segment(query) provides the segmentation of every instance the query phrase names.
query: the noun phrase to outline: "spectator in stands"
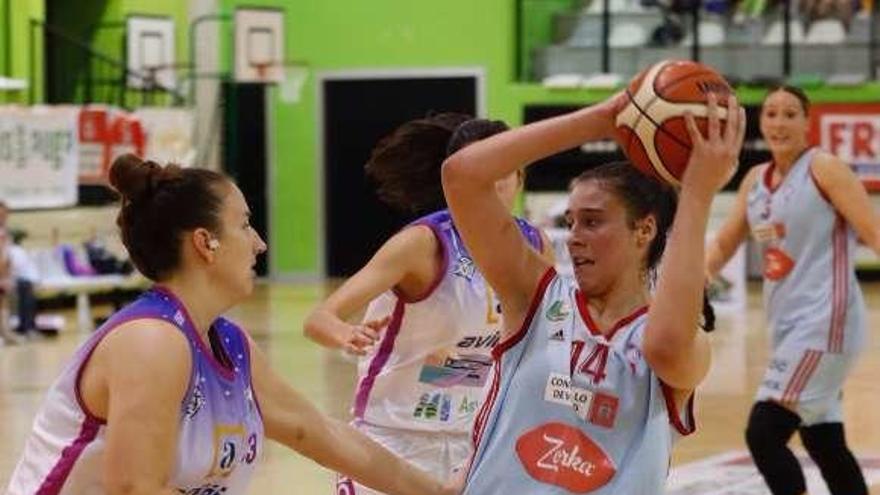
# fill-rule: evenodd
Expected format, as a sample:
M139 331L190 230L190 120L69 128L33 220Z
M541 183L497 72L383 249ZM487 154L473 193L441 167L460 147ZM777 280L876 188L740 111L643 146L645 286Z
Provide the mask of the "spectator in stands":
M5 227L0 227L0 341L9 344L14 344L19 343L19 338L10 331L9 326L9 297L13 284L12 280L10 263L6 247L7 243L7 233Z
M799 7L801 13L808 24L821 19L837 19L843 22L848 27L854 12L854 6L852 0L800 0Z
M10 292L14 290L16 302L16 313L18 317L18 324L15 330L19 335L26 335L30 333L39 331L42 335L53 336L57 335L57 330L51 329L38 328L36 322L37 304L34 292L35 286L39 281L39 274L36 266L28 253L20 246L14 243L11 235L4 235L3 242L7 257L10 264L10 274L12 286ZM0 199L0 228L9 234L10 230L7 224L10 210L7 204Z

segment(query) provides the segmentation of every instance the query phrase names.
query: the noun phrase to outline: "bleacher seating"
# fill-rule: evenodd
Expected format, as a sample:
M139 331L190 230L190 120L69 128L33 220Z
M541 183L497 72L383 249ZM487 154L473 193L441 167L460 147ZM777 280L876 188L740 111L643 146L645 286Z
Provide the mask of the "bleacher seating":
M608 0L609 6L609 11L612 13L627 13L640 12L644 10L641 5L637 0ZM583 11L588 14L601 14L603 7L603 0L592 0L589 4Z
M869 43L870 37L870 16L866 13L862 12L855 16L851 19L847 35L847 39L850 43L859 44L865 44Z
M648 34L644 27L637 23L622 23L614 26L610 32L609 41L609 45L613 48L638 47L646 45Z
M814 22L810 27L803 41L805 44L816 45L835 45L844 43L847 39L845 27L841 21L836 19L825 19Z
M777 20L771 23L760 43L768 46L778 46L783 44L785 24L782 20ZM799 20L792 20L789 24L789 30L790 42L793 44L802 44L805 39L803 25Z
M701 47L716 47L724 44L726 36L724 26L720 20L701 20L699 27L698 40ZM688 32L685 36L681 44L687 46L692 45L694 41L692 32Z
M737 23L715 13L703 13L699 31L701 60L715 67L723 73L742 81L759 81L778 80L782 77L784 28L779 11L761 16L736 15ZM862 13L852 17L848 29L838 19L821 19L813 21L806 30L800 18L793 19L789 29L792 46L792 75L845 84L869 78L869 16ZM553 75L580 76L585 79L603 72L601 59L602 25L601 0L593 0L587 8L557 15L554 24L556 42L533 52L533 71L539 79L554 82ZM681 42L670 46L651 46L652 33L664 22L659 9L647 9L630 0L612 0L609 42L611 49L610 72L618 74L625 80L652 63L667 58L690 59L693 36L689 31L689 18L682 23L686 33Z
M40 210L24 212L14 212L10 217L10 226L28 232L23 245L36 265L40 278L34 289L38 297L53 297L61 295L72 295L76 296L77 326L80 331L90 331L94 328L91 301L91 295L121 290L141 289L148 285L147 279L136 273L131 275L93 275L73 276L65 266L61 245L68 245L79 251L82 242L96 236L106 240L112 252L124 257L124 252L115 230L116 207L99 208L75 208L63 210Z

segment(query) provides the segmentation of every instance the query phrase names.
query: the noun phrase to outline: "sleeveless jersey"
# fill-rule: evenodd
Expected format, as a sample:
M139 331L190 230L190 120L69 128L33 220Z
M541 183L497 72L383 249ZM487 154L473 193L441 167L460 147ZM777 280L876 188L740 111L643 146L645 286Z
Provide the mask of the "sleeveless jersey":
M862 294L855 276L853 255L855 244L854 231L828 200L812 176L811 163L819 149L814 148L805 152L795 163L779 185L771 187L773 163L764 165L748 195L747 217L752 237L757 241L763 253L764 299L775 348L783 342L808 348L834 353L852 353L861 348L866 337L865 310Z
M430 227L439 242L443 261L437 279L426 295L409 300L395 291L388 291L371 302L365 316L365 321L376 320L391 315L391 320L380 341L368 355L360 359L358 367L359 379L353 410L355 421L386 427L422 431L470 432L474 414L481 404L483 387L487 380L492 361L490 351L500 340L501 318L499 304L466 249L446 209L416 220L413 224ZM522 234L536 250L541 250L541 236L536 229L523 220L516 219Z
M169 483L179 493L189 495L244 494L263 444L263 422L252 390L249 346L243 331L230 321L220 318L212 324L217 342L232 365L231 369L220 364L197 333L184 306L171 293L159 288L153 288L113 316L77 350L73 359L49 390L47 399L35 420L33 431L25 446L24 452L11 478L7 493L11 495L106 494L102 484L104 464L106 423L86 410L83 404L78 383L82 370L101 339L127 321L142 319L162 319L174 324L189 340L192 358L192 369L186 394L181 404L176 459Z
M663 493L673 442L680 436L694 431L691 396L684 411L676 411L672 390L662 384L643 357L641 350L648 312L645 306L617 323L607 337L598 330L574 282L550 269L542 278L522 328L492 351L496 361L492 386L474 425L474 441L477 446L465 486L465 495L589 493L593 495Z

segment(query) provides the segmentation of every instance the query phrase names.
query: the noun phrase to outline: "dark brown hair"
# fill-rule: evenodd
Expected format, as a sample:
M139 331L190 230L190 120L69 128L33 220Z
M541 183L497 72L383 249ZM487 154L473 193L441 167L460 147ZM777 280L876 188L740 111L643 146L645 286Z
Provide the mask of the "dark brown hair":
M123 242L135 266L148 278L160 282L180 266L181 242L184 233L202 227L219 235L221 230L220 212L225 191L224 186L229 185L229 179L220 173L200 168L183 168L175 164L169 164L164 167L153 161L145 161L132 154L125 154L115 159L109 171L109 183L121 195L122 203L117 220Z
M801 88L794 86L785 84L781 84L770 88L770 89L764 98L764 102L772 94L778 91L782 91L790 94L797 98L801 106L805 116L809 115L809 111L811 103L808 96L806 94Z
M406 212L422 214L446 208L446 203L441 184L441 166L447 156L471 143L509 129L503 122L483 119L475 119L468 115L456 113L441 113L406 122L380 141L373 150L370 158L365 167L366 174L375 183L378 198L393 208Z
M622 161L605 164L585 171L572 181L572 188L582 182L595 180L622 201L627 212L627 220L630 228L634 228L636 222L650 215L655 219L657 232L648 249L646 267L652 279L655 277L656 269L665 250L668 234L674 219L678 203L678 196L674 189L641 173L631 163ZM715 315L704 290L703 305L703 328L707 331L714 331Z

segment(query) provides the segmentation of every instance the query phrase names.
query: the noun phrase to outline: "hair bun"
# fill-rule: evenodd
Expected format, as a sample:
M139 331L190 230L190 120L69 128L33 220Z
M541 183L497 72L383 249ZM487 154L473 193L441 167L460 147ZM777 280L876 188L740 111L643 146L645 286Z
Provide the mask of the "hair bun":
M154 188L162 172L162 166L152 161L145 161L133 154L127 153L116 158L110 167L109 176L109 181L112 187L126 200L130 202L135 201L147 194Z

